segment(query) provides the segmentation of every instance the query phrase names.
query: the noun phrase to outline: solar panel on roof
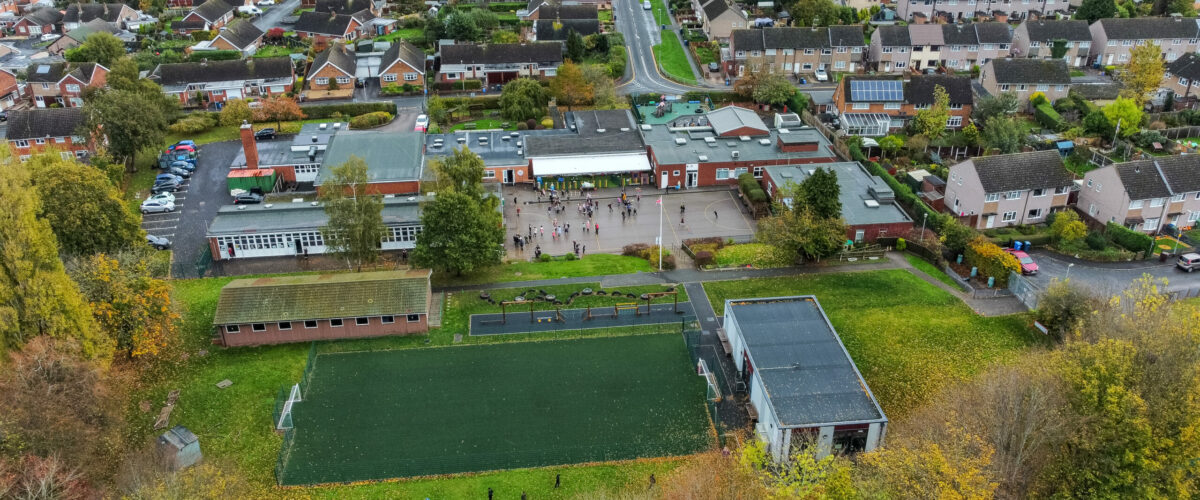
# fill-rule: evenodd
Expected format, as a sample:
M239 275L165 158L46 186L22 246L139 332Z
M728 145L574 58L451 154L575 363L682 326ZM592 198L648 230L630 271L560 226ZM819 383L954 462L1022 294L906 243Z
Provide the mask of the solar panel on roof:
M39 74L43 74L48 73L50 69L49 65L39 65L37 68L36 72Z
M852 80L850 84L851 100L860 102L871 101L903 101L903 87L901 81L893 80Z

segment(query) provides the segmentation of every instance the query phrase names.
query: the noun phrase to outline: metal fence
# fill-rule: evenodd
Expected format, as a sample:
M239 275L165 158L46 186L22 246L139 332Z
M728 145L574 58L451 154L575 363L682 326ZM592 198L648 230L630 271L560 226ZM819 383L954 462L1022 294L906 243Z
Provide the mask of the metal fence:
M734 404L734 388L728 379L722 360L723 354L718 352L716 333L710 334L713 340L706 342L702 331L697 329L686 329L682 332L694 367L702 361L706 364L716 379L721 395L719 400L706 400L706 405L719 441L723 446L726 430L723 425L718 406L722 404ZM698 371L697 375L701 376Z
M285 484L284 471L291 452L294 438L294 427L291 413L297 408L294 403L288 404L292 396L292 386L286 385L280 388L276 401L272 424L277 430L282 432L283 442L277 457L275 469L275 476L279 485ZM315 364L317 349L317 342L311 342L304 370L298 385L301 398L306 397ZM284 416L285 409L287 413L285 425L281 425L281 420Z
M1008 282L1008 286L1013 295L1024 304L1027 308L1032 310L1037 308L1039 299L1043 291L1036 285L1017 272L1010 271Z

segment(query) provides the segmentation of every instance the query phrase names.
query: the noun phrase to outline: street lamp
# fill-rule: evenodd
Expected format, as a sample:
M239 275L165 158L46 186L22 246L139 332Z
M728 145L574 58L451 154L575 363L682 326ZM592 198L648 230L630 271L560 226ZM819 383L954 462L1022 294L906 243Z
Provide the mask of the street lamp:
M1069 281L1069 276L1071 269L1075 264L1073 263L1069 263L1067 269L1066 275L1064 279L1064 282Z
M923 243L924 232L926 223L927 215L928 217L928 212L924 212L923 215L921 231L920 236L920 243L924 244Z

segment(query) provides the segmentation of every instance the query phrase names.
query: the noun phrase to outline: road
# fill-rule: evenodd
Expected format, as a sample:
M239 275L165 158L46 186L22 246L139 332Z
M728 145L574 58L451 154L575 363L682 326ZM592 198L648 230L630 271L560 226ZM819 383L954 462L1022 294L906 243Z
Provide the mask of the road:
M278 27L283 17L287 16L301 5L301 0L289 0L269 7L263 14L253 21L254 25L265 32L274 27Z
M669 33L662 33L659 24L655 21L652 11L643 9L641 3L635 0L614 0L613 7L617 31L624 35L630 59L628 67L632 77L629 81L619 86L618 91L627 94L652 92L657 93L679 94L694 90L704 90L704 87L694 87L673 82L661 74L654 59L652 47L660 42L661 36ZM670 29L679 29L673 25Z
M1174 268L1173 259L1161 264L1157 259L1130 263L1096 263L1077 261L1064 256L1041 250L1035 249L1031 253L1039 267L1039 274L1029 279L1044 290L1054 278L1061 280L1068 278L1074 283L1083 284L1090 292L1106 296L1114 295L1129 287L1133 281L1146 274L1159 278L1166 278L1169 282L1167 288L1170 292L1200 288L1200 273L1185 273Z

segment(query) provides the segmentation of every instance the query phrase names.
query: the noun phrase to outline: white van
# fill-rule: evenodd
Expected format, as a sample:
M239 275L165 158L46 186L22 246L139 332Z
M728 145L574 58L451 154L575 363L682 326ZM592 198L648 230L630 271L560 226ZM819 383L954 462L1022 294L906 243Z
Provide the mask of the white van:
M651 0L643 0L642 6L644 10L651 10L652 8L650 1Z
M255 16L261 15L264 12L256 6L238 6L238 12L244 14Z

